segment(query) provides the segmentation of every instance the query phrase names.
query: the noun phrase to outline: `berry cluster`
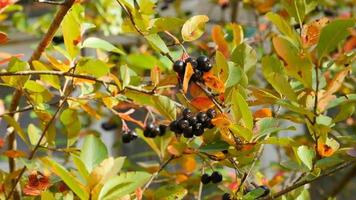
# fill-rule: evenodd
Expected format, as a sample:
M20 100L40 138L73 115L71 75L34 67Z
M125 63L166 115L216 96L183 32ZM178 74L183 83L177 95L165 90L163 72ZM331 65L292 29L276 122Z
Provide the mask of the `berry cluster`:
M216 112L214 109L210 109L205 112L200 112L195 115L197 116L194 116L190 109L186 108L182 111L182 117L179 119L172 122L171 122L170 126L170 130L177 134L182 134L186 138L191 138L195 136L201 136L206 128L210 129L214 128L214 126L211 122L212 119L216 116Z
M146 125L144 132L144 136L150 138L155 138L157 136L163 136L165 134L167 127L168 126L162 125L156 126L152 123L150 123Z
M125 131L122 136L122 142L125 143L129 143L134 140L137 139L137 134L136 132L131 130L132 131Z
M213 67L208 57L201 55L203 56L199 56L197 59L190 57L185 60L186 61L179 60L175 61L173 65L173 70L178 73L179 77L183 78L184 76L186 67L189 62L192 66L194 70L194 74L192 76L191 80L194 81L200 81L202 82L203 73L205 72L209 72L212 68Z
M209 176L208 174L203 174L201 177L201 181L204 185L209 183L211 182L215 184L219 183L223 180L223 176L219 172L215 171Z

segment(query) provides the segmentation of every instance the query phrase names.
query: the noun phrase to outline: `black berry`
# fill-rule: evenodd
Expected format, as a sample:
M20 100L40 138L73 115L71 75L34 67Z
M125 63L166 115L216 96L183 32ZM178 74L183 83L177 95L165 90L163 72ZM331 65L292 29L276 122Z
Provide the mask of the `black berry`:
M230 194L229 193L225 193L222 197L222 200L231 200Z
M186 108L182 111L182 115L184 119L188 119L188 118L192 117L192 113L190 109Z
M184 137L187 138L192 138L194 136L193 131L193 130L192 126L188 126L190 127L186 127L183 131Z
M155 127L155 128L152 135L153 138L159 135L160 135L160 128L159 127Z
M203 112L199 112L196 117L197 117L198 122L203 123L207 120L207 114Z
M201 177L201 181L203 184L207 184L211 181L211 177L207 174L203 174Z
M228 150L222 150L223 155L224 154L228 154Z
M259 197L263 197L266 196L270 193L270 189L266 186L265 185L262 185L258 187L264 190L264 193Z
M190 63L194 69L197 68L198 62L197 64L197 60L191 57L190 57L186 59L185 62L186 64Z
M128 133L124 133L122 136L122 142L125 143L130 143L131 141L131 137Z
M128 132L129 136L130 134L131 140L137 139L138 136L136 132L131 130L131 131Z
M159 136L161 136L165 135L167 128L167 126L165 125L159 125Z
M204 132L203 125L200 123L196 123L193 127L193 134L196 136L201 136Z
M197 64L197 69L201 71L205 71L206 67L210 62L208 57L204 56L200 56L197 58L197 62L198 66Z
M184 75L185 70L185 66L186 66L184 62L180 60L178 60L174 62L173 66L173 70L179 74L180 75Z
M214 109L208 109L206 112L207 116L213 119L214 118L215 118L217 113L216 112Z
M150 138L154 138L157 134L157 130L158 126L157 128L154 124L150 123L148 124L147 125L144 131L144 136ZM159 128L158 131L159 133Z
M223 177L222 176L219 172L216 171L212 173L210 177L211 177L211 181L214 183L218 183L222 181Z
M200 82L198 81L202 82L203 78L203 72L201 71L194 71L196 72L192 75L191 80L191 81L196 82Z
M105 131L110 131L115 129L119 127L118 126L115 122L109 121L110 122L105 122L101 124L102 129L107 130Z
M194 126L198 121L196 117L194 116L190 116L192 117L188 118L188 121L190 125Z
M188 120L182 119L178 121L178 128L182 130L183 130L188 127L189 127L189 123Z
M205 129L206 128L210 129L214 128L214 126L211 121L211 118L209 117L207 117L203 125Z
M178 121L174 120L176 121L172 121L169 126L169 127L171 131L176 133L179 132L178 123Z
M209 72L212 68L213 67L211 63L206 63L201 69L201 71L205 72Z

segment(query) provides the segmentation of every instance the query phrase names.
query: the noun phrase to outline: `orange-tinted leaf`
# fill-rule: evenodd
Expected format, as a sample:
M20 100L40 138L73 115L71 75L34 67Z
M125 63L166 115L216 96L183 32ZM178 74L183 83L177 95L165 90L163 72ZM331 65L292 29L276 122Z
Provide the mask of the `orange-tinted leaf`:
M190 173L194 172L197 166L196 159L195 161L195 156L193 155L191 156L186 156L182 157L182 160L181 165L183 169L186 173Z
M7 34L3 32L0 31L0 44L3 44L7 42L8 40Z
M212 120L212 124L219 128L228 128L232 123L231 121L225 113L220 113L213 119Z
M242 26L235 23L231 24L231 25L233 32L233 41L235 46L236 46L242 43L244 38L244 34Z
M329 19L325 17L323 17L303 26L302 33L302 38L303 44L307 47L317 44L319 40L321 30L328 22L329 24Z
M96 109L94 109L87 103L83 104L80 104L81 108L91 116L97 118L95 119L100 119L101 117L96 111Z
M187 93L189 85L189 82L191 78L194 73L194 71L192 66L189 62L186 66L183 82L183 89L184 93Z
M319 138L318 143L317 150L319 155L323 157L329 157L333 155L338 149L340 145L337 141L333 139L328 138L327 137L326 142L324 142L320 139Z
M193 82L193 83L190 84L189 90L190 94L193 98L196 97L206 96L204 92L197 84Z
M177 184L178 182L178 184L186 181L186 179L187 181L189 177L187 175L183 174L178 174L177 176L176 174L175 180Z
M219 93L223 93L225 91L225 87L224 83L215 76L210 72L206 72L208 73L204 73L203 77L205 85L210 88Z
M354 51L352 50L356 49L356 35L354 35L348 39L345 43L343 48L344 52L348 53L349 52Z
M271 9L275 2L275 0L252 0L253 4L259 13L265 13L271 10Z
M209 97L198 97L194 98L191 102L192 105L199 110L202 111L206 110L210 108L214 107L214 103L211 101Z
M258 110L253 114L254 118L254 119L261 118L272 117L272 111L268 108L263 108Z
M25 157L26 155L26 153L22 151L14 150L7 150L9 151L5 151L4 154L6 156L10 158L12 158Z
M67 64L63 63L50 55L46 53L44 54L47 59L52 65L54 68L60 71L68 71L70 67Z
M158 84L160 80L160 68L157 66L155 66L151 71L151 80L154 86L158 85Z
M278 173L275 175L274 176L271 180L268 181L268 186L271 187L272 187L281 183L284 179L283 172L279 172L281 173Z
M222 29L221 26L217 25L215 25L212 30L212 38L215 43L217 46L219 51L223 53L223 54L226 58L230 55L229 54L228 44L224 37L224 34Z
M145 127L143 123L142 122L137 120L133 118L129 115L124 113L118 113L119 117L124 120L127 121L132 122L138 125L143 128Z
M13 57L20 58L24 56L24 54L15 54L13 55L4 53L0 53L0 59L1 57L0 64L4 64L9 62L12 58Z
M36 171L32 171L28 178L28 181L23 190L24 194L30 196L37 196L39 195L48 188L49 188L50 184L50 180L48 176L41 174L39 175Z
M4 139L2 138L0 138L0 148L3 148L5 143Z

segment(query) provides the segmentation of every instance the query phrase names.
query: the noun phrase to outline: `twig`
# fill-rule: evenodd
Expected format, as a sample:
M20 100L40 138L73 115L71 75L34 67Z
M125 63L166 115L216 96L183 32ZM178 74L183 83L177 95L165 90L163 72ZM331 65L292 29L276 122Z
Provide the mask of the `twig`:
M280 191L269 197L263 198L263 200L271 200L275 199L292 191L304 185L311 183L320 179L324 177L332 175L332 174L345 168L351 166L355 166L355 164L356 160L355 160L342 164L335 168L330 170L330 171L313 179L307 180L302 181Z
M49 29L42 39L35 51L33 53L31 57L28 62L31 67L32 61L37 60L40 58L45 49L51 42L61 23L64 17L68 11L72 6L74 4L75 0L67 0L67 2L60 8L51 24ZM14 93L9 112L14 112L17 108L19 104L22 94L22 90L20 89L16 89L15 93ZM16 137L15 132L13 129L12 131L7 133L8 137L7 139L9 150L15 150L16 148ZM10 173L14 172L16 168L15 162L13 158L9 158L9 164L10 170L9 168ZM17 191L14 195L14 199L16 200L20 199L20 195ZM17 182L15 185L13 181L13 188L14 190L17 184ZM8 195L6 199L11 198L11 195Z
M231 3L231 18L230 20L233 24L234 22L237 23L238 14L239 8L239 1L241 0L232 0Z
M168 160L161 164L157 172L154 173L144 187L143 186L142 193L144 193L144 191L148 189L148 188L154 180L154 179L158 177L159 174L170 162L176 158L176 157L172 155Z

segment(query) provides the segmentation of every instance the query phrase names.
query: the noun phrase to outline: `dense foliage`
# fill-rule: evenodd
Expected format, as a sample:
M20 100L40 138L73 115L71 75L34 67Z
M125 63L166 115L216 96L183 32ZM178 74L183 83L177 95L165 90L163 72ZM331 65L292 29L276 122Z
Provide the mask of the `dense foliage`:
M23 7L15 0L0 0L0 46L12 41L13 32L41 38L32 54L0 52L0 123L8 128L0 143L3 160L9 163L9 168L0 170L0 199L252 199L311 199L308 184L349 167L356 171L355 122L355 55L356 37L353 1L281 0L199 0L197 5L206 6L207 13L192 13L183 8L187 5L193 5L191 0L99 0L95 1L65 0L40 0L34 5L48 5L49 11L33 19L26 15ZM109 134L116 137L115 146L109 146L102 136ZM139 153L117 154L111 149L135 149ZM326 191L321 198L333 198L339 191ZM218 10L221 16L211 15L208 6ZM248 16L246 21L239 19L244 13ZM31 57L27 62L24 57Z

